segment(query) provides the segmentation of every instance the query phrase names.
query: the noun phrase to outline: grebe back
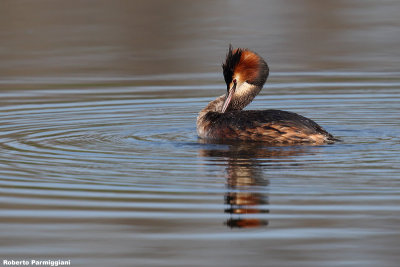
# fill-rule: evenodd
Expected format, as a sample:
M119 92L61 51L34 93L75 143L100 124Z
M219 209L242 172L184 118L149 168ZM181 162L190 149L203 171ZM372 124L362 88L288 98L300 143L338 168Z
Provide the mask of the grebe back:
M225 81L227 85L227 93L210 102L199 114L197 120L197 130L199 138L222 141L226 140L259 141L271 144L298 144L303 143L318 144L331 143L337 140L320 126L312 120L292 112L277 110L243 110L254 98L260 91L265 83L269 74L269 69L267 64L261 56L249 50L240 48L233 50L232 46L229 46L229 50L225 62L222 66Z

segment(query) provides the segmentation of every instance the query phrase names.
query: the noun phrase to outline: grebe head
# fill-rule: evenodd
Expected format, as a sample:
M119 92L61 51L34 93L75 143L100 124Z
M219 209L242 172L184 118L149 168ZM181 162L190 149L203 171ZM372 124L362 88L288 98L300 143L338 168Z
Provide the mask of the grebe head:
M265 83L269 73L269 69L267 63L257 54L249 50L238 48L234 50L230 44L226 60L222 67L225 81L227 85L227 95L223 105L222 112L234 110L240 110L247 106L260 91Z

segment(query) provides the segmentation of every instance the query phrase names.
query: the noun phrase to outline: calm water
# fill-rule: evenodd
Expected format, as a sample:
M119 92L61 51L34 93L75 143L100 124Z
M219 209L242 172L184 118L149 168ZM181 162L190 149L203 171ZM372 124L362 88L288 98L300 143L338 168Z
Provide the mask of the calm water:
M331 2L305 1L287 2L197 1L98 1L94 2L2 1L0 8L0 259L54 259L70 260L74 266L398 266L400 241L400 27L398 1L373 1ZM273 108L294 111L313 119L343 141L334 145L314 146L271 147L251 144L205 144L197 140L195 122L198 111L225 90L220 67L229 43L253 49L266 58L271 68L270 77L262 92L249 107L253 109Z

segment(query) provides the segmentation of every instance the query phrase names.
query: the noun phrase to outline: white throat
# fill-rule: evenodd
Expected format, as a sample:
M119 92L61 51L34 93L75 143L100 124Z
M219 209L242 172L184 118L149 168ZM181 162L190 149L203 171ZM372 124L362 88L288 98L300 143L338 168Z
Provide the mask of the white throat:
M246 82L244 82L238 86L235 92L235 96L240 97L244 95L246 95L250 94L250 92L254 90L254 85L250 84Z

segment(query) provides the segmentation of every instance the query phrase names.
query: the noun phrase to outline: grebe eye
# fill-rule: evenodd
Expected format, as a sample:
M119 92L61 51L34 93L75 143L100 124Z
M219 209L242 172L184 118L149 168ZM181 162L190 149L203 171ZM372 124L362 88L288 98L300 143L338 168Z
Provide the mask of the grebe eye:
M234 78L233 83L235 83L236 85L237 81L236 78L235 80Z

